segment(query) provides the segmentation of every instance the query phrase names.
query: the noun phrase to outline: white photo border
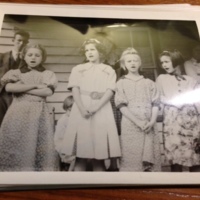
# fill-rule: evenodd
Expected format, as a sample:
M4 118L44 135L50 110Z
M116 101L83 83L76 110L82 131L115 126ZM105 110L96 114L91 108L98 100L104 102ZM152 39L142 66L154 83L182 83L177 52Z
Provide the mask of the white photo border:
M154 173L136 172L85 172L16 172L0 172L0 185L43 185L67 185L76 187L78 185L103 185L108 186L143 185L187 185L185 184L195 185L200 184L200 173L178 173L158 172ZM42 16L52 16L75 17L110 18L137 19L162 20L175 20L196 21L199 32L200 32L200 15L198 9L190 10L190 6L181 7L180 11L174 7L167 6L164 8L157 6L148 8L148 7L134 6L122 8L121 6L87 6L81 5L77 6L55 5L46 5L24 4L2 4L0 6L0 26L2 26L3 19L5 14L35 15Z

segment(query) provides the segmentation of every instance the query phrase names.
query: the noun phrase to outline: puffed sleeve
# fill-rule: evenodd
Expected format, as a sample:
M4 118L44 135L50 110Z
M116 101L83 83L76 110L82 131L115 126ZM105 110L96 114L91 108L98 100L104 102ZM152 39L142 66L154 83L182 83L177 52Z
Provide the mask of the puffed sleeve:
M73 68L69 78L69 82L67 88L69 90L70 90L74 87L80 87L80 82L82 74L82 70L81 72L80 67L79 65Z
M160 103L160 94L156 84L152 81L150 81L150 86L151 94L152 106L156 106L159 107Z
M123 81L122 79L118 81L117 84L115 96L115 104L118 109L119 109L124 106L127 106L128 104L128 103L123 87Z
M108 89L109 89L115 92L116 88L116 74L114 70L110 69L109 71L108 80Z
M20 75L19 70L10 70L6 73L5 73L3 77L2 77L0 82L1 86L2 87L3 87L8 83L12 83L16 82L20 80Z
M58 80L57 82L57 78L54 72L47 70L45 70L43 78L43 84L47 85L47 87L48 87L54 92L57 86Z

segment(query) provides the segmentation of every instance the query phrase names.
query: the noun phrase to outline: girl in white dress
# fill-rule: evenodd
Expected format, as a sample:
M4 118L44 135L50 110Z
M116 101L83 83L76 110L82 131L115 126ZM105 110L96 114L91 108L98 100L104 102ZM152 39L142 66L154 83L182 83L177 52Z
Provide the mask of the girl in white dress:
M159 101L159 94L156 86L154 82L149 79L145 78L139 74L139 70L141 66L141 59L138 53L133 52L132 48L127 48L122 54L121 59L121 65L128 73L120 79L117 83L117 88L115 97L115 101L117 108L121 110L122 115L121 128L121 134L120 139L122 151L122 156L120 160L120 171L161 171L160 150L159 138L158 133L156 127L156 120L158 111Z
M88 62L74 67L69 79L68 89L72 90L73 95L75 102L72 108L68 123L68 128L63 141L63 147L62 152L66 155L76 155L75 171L86 171L87 160L92 161L93 171L105 171L104 160L114 157L120 157L121 154L118 135L110 100L115 90L116 75L113 69L109 66L102 63L102 60L104 52L104 47L97 39L89 39L84 42L82 48Z
M22 57L23 61L21 68L19 69L9 71L2 77L1 82L7 92L13 93L13 101L4 118L0 131L0 171L49 171L58 170L58 159L53 142L53 126L46 102L46 97L52 95L57 84L57 80L55 74L51 71L45 69L42 65L45 61L46 57L46 51L41 45L33 44L25 47Z

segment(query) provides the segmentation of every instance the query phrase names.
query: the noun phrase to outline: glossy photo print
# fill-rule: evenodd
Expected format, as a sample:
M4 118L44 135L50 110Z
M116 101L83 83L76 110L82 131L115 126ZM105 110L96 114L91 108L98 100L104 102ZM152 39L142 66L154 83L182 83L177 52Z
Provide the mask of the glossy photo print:
M4 15L2 23L0 38L0 176L16 172L39 175L32 172L47 172L68 178L65 183L82 183L85 178L69 181L70 177L88 176L93 180L86 184L99 183L106 183L107 177L112 176L120 180L114 183L119 184L123 182L120 177L125 176L141 174L147 179L154 174L159 183L159 173L173 177L173 173L181 177L183 173L189 176L195 172L200 172L200 44L198 26L196 20L164 19L125 18L120 17L110 18L106 15L102 17L39 15L13 13ZM96 174L103 177L102 181L95 182ZM137 183L133 180L127 179L123 183Z

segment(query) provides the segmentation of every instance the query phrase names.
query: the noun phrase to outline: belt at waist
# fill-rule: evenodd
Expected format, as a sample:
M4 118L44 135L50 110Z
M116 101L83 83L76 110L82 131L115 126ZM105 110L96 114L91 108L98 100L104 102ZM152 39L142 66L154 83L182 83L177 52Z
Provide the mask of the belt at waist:
M82 95L86 95L91 97L91 99L97 100L102 98L105 93L106 92L97 92L95 91L91 92L83 90L80 90L80 92Z

